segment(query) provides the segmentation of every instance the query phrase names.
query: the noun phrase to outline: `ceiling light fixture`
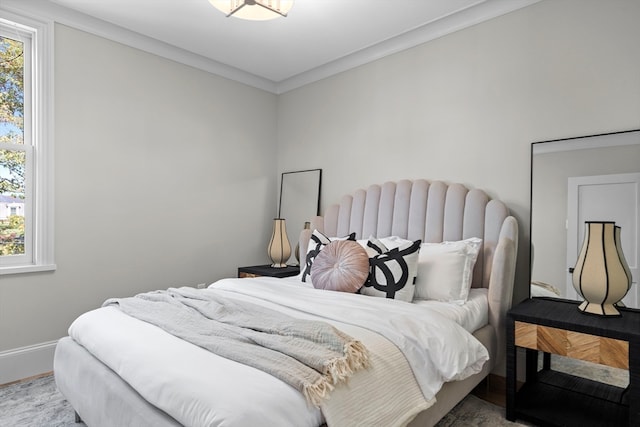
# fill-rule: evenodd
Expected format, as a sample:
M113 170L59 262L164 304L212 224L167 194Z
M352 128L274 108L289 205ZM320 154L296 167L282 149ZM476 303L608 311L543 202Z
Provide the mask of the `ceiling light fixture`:
M225 13L227 17L233 16L238 18L250 20L268 20L280 17L286 17L289 11L293 7L294 0L208 0L214 7Z

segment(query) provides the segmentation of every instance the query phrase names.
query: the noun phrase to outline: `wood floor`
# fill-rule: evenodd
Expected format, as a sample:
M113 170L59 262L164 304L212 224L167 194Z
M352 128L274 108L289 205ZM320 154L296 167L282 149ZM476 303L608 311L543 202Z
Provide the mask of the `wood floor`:
M54 373L51 371L29 377L14 381L2 384L0 384L0 388L7 387L15 384L27 382L36 379L52 375Z
M486 401L502 407L506 407L506 378L495 374L491 374L481 382L472 392L472 394Z

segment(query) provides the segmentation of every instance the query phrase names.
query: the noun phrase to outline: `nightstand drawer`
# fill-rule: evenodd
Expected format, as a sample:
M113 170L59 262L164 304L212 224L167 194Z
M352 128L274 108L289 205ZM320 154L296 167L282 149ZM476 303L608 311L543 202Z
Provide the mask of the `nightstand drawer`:
M517 346L559 355L623 369L629 369L629 343L625 341L539 325L515 321L515 345Z
M252 273L244 272L240 271L238 274L238 278L250 278L261 277L261 275Z

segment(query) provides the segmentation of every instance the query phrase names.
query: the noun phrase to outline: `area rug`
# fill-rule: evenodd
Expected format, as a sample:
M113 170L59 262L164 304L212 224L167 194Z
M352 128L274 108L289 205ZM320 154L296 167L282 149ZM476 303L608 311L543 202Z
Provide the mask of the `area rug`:
M0 388L0 426L23 427L52 427L73 426L80 427L85 425L75 423L74 411L69 404L57 390L53 376L49 375L44 377L23 382Z
M74 410L57 390L53 376L49 375L44 377L23 382L0 388L0 426L23 427L84 427L84 423L75 423ZM467 397L438 423L436 427L508 427L514 427L525 426L525 424L513 423L504 419L504 408L491 404L471 395Z

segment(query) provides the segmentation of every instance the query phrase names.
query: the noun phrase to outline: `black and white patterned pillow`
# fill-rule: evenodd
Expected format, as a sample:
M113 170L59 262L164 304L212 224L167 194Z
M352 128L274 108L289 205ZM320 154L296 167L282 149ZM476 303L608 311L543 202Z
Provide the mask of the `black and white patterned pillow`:
M368 240L364 241L359 240L358 242L362 245L370 258L388 252L389 250L381 241L376 238L371 236Z
M415 291L415 284L421 240L406 243L396 248L389 250L377 239L370 239L367 243L368 253L378 253L370 257L369 261L370 267L369 277L359 292L365 295L395 299L411 302Z
M301 281L312 283L311 274L311 268L316 257L324 247L334 240L355 240L355 233L352 233L347 236L340 238L330 238L326 236L321 232L316 229L312 232L306 254L304 267L301 274Z

